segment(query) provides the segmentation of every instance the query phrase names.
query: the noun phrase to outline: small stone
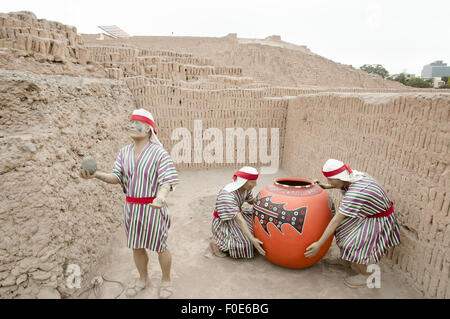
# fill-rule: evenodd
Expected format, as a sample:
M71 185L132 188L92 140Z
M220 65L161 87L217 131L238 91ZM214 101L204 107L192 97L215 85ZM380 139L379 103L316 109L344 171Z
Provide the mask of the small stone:
M19 285L24 282L28 279L28 275L27 274L23 274L19 276L16 280L16 285Z
M30 231L30 235L33 236L39 229L40 228L36 225L32 225L34 226L31 226L30 230L28 231Z
M17 265L21 272L23 273L36 266L39 262L37 258L33 257L27 257L18 262L18 264Z
M38 299L61 299L61 295L60 294L56 289L48 287L43 287L39 292L37 296Z
M82 162L82 168L88 171L91 175L94 174L97 169L97 165L95 160L92 156L88 156L84 158Z
M10 274L6 279L1 282L0 286L4 287L8 287L13 286L16 284L16 276Z
M55 268L56 264L52 263L43 263L38 266L39 269L47 272L53 270L51 269Z
M3 271L5 272L0 272L0 280L3 280L9 276L9 272L7 271Z
M26 272L26 271L23 270L17 267L16 267L11 270L11 274L15 276L18 276Z
M25 150L26 150L33 153L36 152L37 149L36 146L32 143L31 142L24 145Z
M44 262L48 261L48 259L54 254L50 251L45 254L46 255L41 256L39 260L42 262Z
M5 271L10 270L10 268L11 268L9 264L2 264L4 265L0 265L0 274ZM1 278L1 274L0 276Z
M35 280L40 281L44 281L50 278L51 277L51 273L49 272L47 272L39 270L32 273L31 274L31 275L34 281Z

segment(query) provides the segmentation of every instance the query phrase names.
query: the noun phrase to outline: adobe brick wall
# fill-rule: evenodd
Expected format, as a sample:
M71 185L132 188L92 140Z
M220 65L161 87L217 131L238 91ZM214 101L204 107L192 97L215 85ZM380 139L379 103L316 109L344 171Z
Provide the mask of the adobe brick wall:
M32 51L45 57L51 56L54 59L77 58L81 63L86 63L88 56L88 51L83 46L83 38L77 34L77 28L52 21L48 21L44 19L37 19L33 13L24 11L25 12L17 12L6 14L0 14L0 47L11 48L28 51Z
M283 153L286 114L288 101L287 99L265 97L265 89L242 89L234 88L214 90L201 90L165 85L153 85L144 78L130 78L125 80L136 99L137 106L150 110L155 117L158 135L165 148L170 151L179 140L172 140L172 134L175 128L187 128L194 139L194 120L201 120L203 132L209 128L217 128L222 132L224 149L225 148L226 128L241 128L245 131L249 128L255 129L268 128L269 146L271 142L271 128L279 128L279 155ZM227 164L224 151L223 163L180 163L176 165L182 168L188 168L237 166L245 164L259 166L265 164L260 161L259 153L257 163L249 162L248 153L244 162ZM203 149L211 142L203 139L202 144ZM249 150L249 140L246 138L245 149ZM191 159L194 159L194 149L192 149Z
M138 36L125 39L111 39L100 41L96 40L97 35L88 35L82 34L85 44L96 46L100 45L111 46L132 46L154 50L169 50L186 53L190 53L200 57L205 57L212 60L215 64L238 67L243 69L242 75L276 86L302 86L309 85L318 86L376 88L403 88L398 82L385 80L378 76L373 76L351 66L337 63L313 53L304 46L294 45L280 41L241 39L234 35L217 38L209 37L178 37Z
M288 107L283 167L299 177L324 179L320 169L328 158L340 159L355 169L369 173L381 183L394 203L401 227L401 244L390 252L385 259L391 263L428 297L450 298L449 272L450 264L450 182L448 165L450 140L449 120L450 112L450 93L406 93L388 94L321 93L300 96L290 100ZM336 203L341 199L341 195L336 191L330 191Z
M100 170L109 172L121 147L132 142L125 132L129 116L135 107L133 96L123 81L107 79L93 79L35 74L29 72L0 70L0 90L2 98L0 102L0 187L2 191L0 210L0 298L45 298L66 297L80 291L66 287L66 270L69 263L81 266L83 289L89 281L89 272L103 256L112 237L121 228L121 220L116 216L123 204L123 194L120 186L101 183L95 180L82 180L79 176L82 158L88 155L94 155Z

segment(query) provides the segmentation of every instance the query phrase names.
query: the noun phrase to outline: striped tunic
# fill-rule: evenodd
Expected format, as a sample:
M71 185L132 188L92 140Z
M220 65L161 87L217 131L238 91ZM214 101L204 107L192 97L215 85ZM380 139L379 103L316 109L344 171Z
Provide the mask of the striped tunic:
M367 176L356 182L352 183L345 193L341 204L339 208L339 212L346 216L342 222L336 229L335 234L336 242L341 251L341 258L354 263L361 264L377 263L386 252L388 248L398 245L400 243L399 228L395 212L385 217L367 218L368 216L383 212L390 208L390 200L383 188L371 176Z
M118 178L125 194L130 197L156 197L160 186L164 184L174 184L180 182L172 160L169 154L159 145L149 142L143 149L135 164L134 151L134 143L126 146L122 148L114 164L113 172ZM167 249L167 244L168 230L170 226L170 220L168 208L166 203L161 209L156 209L146 204L133 204L125 202L123 210L124 226L127 238L127 244L128 248L146 248L153 251L162 252Z
M220 250L224 252L228 251L231 257L236 258L253 258L254 254L253 245L247 236L243 232L239 226L235 218L238 212L239 213L244 202L252 200L253 196L252 192L247 190L241 195L240 191L236 190L232 192L221 190L218 195L215 208L220 218L213 217L212 228L213 237L217 244ZM242 210L242 215L252 233L253 233L252 220L253 210Z

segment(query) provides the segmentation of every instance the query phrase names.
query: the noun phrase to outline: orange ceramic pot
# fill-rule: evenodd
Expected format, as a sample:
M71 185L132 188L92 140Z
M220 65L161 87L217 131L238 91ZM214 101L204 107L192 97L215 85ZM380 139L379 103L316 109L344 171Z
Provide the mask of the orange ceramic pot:
M309 259L303 255L307 247L314 242L318 241L332 218L331 207L327 192L310 180L294 178L283 178L276 180L274 184L266 187L259 192L254 203L253 227L255 236L263 242L263 247L266 252L266 258L273 263L284 267L300 269L308 267L319 261L327 252L331 244L333 237L332 235L321 248L317 255Z

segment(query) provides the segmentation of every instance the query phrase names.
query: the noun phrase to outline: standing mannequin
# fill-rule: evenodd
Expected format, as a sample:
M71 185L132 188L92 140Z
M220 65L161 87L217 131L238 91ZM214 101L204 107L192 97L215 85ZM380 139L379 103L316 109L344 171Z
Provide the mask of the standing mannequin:
M162 277L160 287L160 298L168 298L172 293L170 273L171 265L171 255L167 247L168 230L170 226L170 219L166 199L167 195L179 181L178 175L171 158L158 139L154 127L154 121L151 113L143 109L133 111L128 127L133 143L122 148L114 164L113 173L107 173L96 171L92 176L85 169L80 172L82 178L96 178L107 183L121 185L126 196L126 200L123 211L125 232L127 237L127 246L133 250L134 261L140 276L128 288L126 292L127 296L134 296L140 291L146 288L148 281L148 257L146 249L157 252L162 272Z

